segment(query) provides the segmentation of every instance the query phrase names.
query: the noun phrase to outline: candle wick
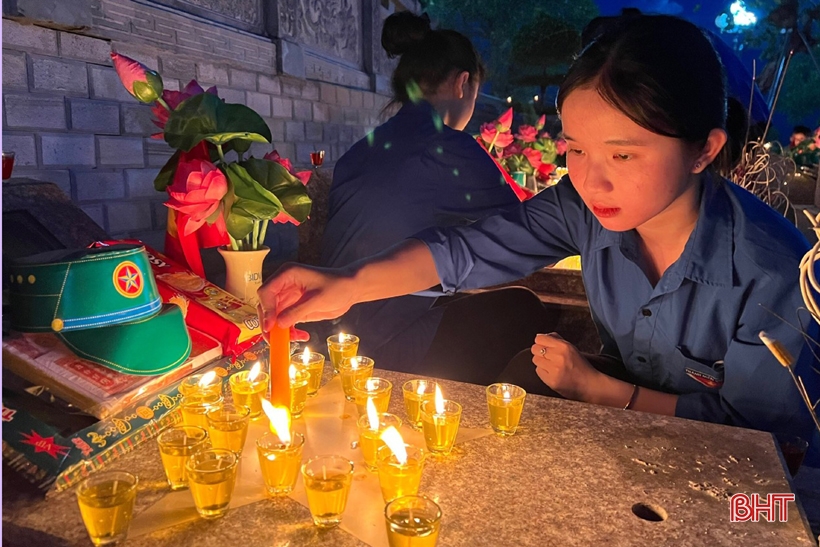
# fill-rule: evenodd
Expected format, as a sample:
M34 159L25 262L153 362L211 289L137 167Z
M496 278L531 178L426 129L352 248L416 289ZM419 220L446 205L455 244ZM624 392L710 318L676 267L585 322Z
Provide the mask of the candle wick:
M324 464L322 467L323 480L327 480L326 471L326 467Z
M408 512L409 510L409 524L413 524L414 521L413 516L413 511L412 507L409 507Z

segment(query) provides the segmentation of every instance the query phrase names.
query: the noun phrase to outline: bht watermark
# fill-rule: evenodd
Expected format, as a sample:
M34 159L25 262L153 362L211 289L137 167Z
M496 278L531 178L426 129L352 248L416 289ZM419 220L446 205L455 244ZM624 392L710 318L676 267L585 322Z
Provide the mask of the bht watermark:
M795 501L795 493L773 493L767 494L765 499L758 494L748 495L741 493L730 496L730 522L759 522L761 515L768 522L788 522L788 504Z

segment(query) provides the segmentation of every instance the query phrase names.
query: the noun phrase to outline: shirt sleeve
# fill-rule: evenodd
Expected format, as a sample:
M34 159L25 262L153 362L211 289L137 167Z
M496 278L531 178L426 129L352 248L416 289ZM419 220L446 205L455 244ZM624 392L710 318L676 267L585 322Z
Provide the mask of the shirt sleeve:
M581 252L581 242L587 241L591 216L566 176L561 182L541 192L533 198L503 213L489 216L469 226L440 229L430 228L413 236L426 244L432 253L442 288L448 294L462 290L484 287L517 280L545 266Z
M680 394L676 407L676 416L697 420L733 425L767 431L797 435L808 440L814 427L810 414L787 369L780 364L757 336L762 329L772 338L780 342L797 360L793 371L803 379L813 401L820 397L818 373L811 368L816 362L804 335L791 325L801 325L807 336L817 341L818 327L807 313L796 311L804 306L795 275L794 279L763 279L751 294L739 320L739 326L728 346L724 360L724 383L718 392Z

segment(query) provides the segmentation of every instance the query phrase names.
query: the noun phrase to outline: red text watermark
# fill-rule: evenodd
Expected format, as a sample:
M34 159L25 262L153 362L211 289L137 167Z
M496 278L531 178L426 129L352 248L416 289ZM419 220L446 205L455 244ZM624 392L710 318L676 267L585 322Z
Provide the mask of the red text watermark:
M768 522L788 522L788 504L795 501L795 493L768 493L765 498L757 494L750 495L740 493L730 496L730 522L758 522L762 516Z

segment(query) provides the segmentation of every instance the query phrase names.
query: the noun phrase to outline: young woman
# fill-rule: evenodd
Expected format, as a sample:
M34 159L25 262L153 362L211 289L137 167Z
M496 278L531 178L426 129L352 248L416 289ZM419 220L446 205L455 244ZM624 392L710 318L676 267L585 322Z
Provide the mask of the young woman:
M402 11L386 18L381 42L390 57L400 57L392 78L393 103L401 107L393 117L352 147L336 164L329 199L329 213L322 246L321 267L342 267L378 253L428 227L462 225L520 202L510 187L504 184L489 155L463 130L472 116L485 68L468 38L452 30L431 30L429 19ZM360 352L375 359L380 366L396 370L412 371L423 360L445 312L444 299L431 309L439 294L410 295L357 305L338 320L307 326L319 344L329 335L339 331L356 333L361 339Z
M725 145L726 96L721 66L708 39L692 24L669 16L639 17L616 33L601 36L581 53L562 84L557 101L568 146L568 177L508 213L491 216L468 227L426 230L378 256L332 271L286 265L260 289L264 328L337 316L356 303L417 291L439 283L448 292L512 281L558 259L580 253L590 307L603 342L603 354L622 363L632 381L625 381L592 366L587 358L557 335L539 334L530 348L530 358L543 384L565 397L599 404L810 437L812 421L789 375L760 341L757 334L764 329L797 357L796 373L802 377L814 401L820 394L811 349L795 326L802 301L798 283L798 266L809 245L793 225L746 191L711 173ZM816 340L817 326L804 315L803 325Z

